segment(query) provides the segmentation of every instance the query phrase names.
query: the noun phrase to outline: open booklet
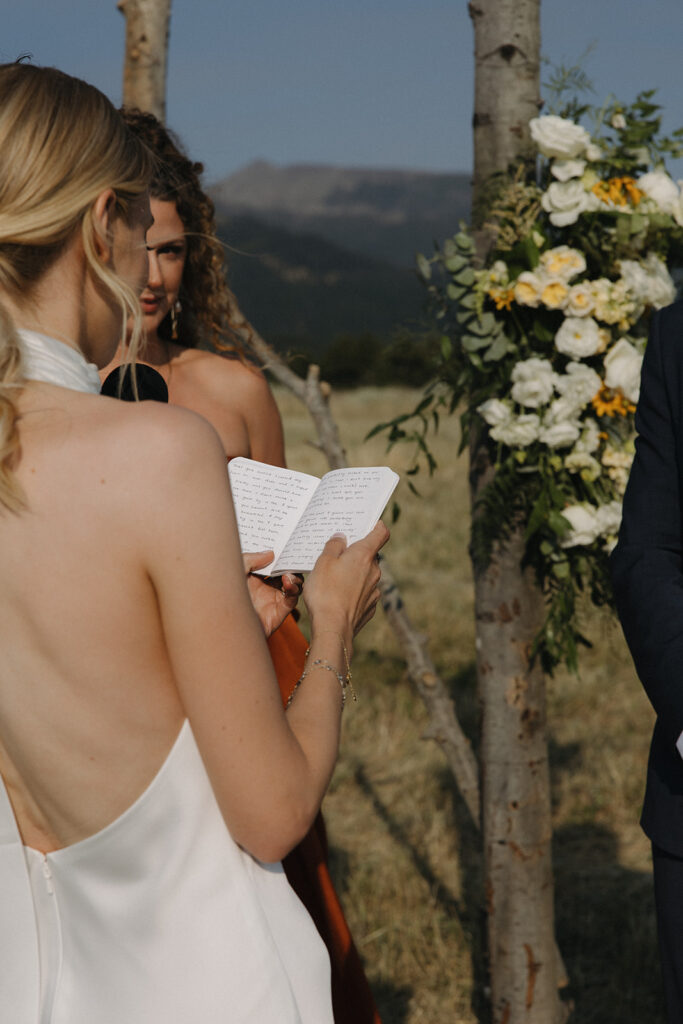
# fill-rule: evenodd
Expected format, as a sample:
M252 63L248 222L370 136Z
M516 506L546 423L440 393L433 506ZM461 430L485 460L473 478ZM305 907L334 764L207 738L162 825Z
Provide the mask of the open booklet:
M330 471L321 479L308 474L272 466L238 456L229 462L228 467L242 552L254 552L272 549L276 555L269 565L258 571L259 575L280 575L286 572L304 572L312 569L326 542L335 533L344 533L349 544L367 535L377 523L399 479L398 475L387 467L351 468Z

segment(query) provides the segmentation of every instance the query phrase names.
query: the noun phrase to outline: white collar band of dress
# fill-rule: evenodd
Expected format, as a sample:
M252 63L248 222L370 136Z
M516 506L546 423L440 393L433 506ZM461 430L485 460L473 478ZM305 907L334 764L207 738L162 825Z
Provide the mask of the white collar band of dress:
M81 352L58 340L38 332L21 328L17 330L20 339L23 357L24 377L28 380L40 381L84 392L99 393L101 384L96 365L87 361Z

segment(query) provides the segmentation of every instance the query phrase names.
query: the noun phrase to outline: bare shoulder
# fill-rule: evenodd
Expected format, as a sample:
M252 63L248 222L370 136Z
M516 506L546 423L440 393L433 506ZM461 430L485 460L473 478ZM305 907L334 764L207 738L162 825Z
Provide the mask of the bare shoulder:
M168 487L186 479L198 466L215 464L224 465L222 445L214 428L201 416L186 409L153 402L123 403L115 399L99 398L97 402L97 457L101 467L109 469L113 474L124 476L127 482L126 490L129 496L138 489L141 493L166 493Z
M172 451L215 437L215 433L201 416L187 409L152 401L123 403L113 398L98 398L97 403L102 407L102 425L104 429L111 427L121 437L129 434L141 440L143 435L147 444L165 447Z
M284 463L284 445L279 411L262 370L236 359L198 350L181 350L173 353L168 380L170 402L193 410L206 418L213 425L222 441L225 454L229 458L240 455L279 465Z
M243 362L238 358L195 349L184 349L172 362L173 369L181 372L186 383L191 382L207 396L230 396L231 401L249 406L256 400L267 400L270 395L270 390L263 372L256 366Z

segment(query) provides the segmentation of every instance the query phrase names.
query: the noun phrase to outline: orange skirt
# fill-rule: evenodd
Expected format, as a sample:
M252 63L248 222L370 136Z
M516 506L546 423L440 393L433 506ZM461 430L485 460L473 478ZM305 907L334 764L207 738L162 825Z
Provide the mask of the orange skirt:
M284 869L291 885L311 915L329 951L332 973L332 993L335 1024L381 1024L370 988L331 879L327 864L328 852L326 832L322 814L319 813L311 829L301 842L283 861ZM287 700L303 670L307 641L290 615L268 642L283 700Z

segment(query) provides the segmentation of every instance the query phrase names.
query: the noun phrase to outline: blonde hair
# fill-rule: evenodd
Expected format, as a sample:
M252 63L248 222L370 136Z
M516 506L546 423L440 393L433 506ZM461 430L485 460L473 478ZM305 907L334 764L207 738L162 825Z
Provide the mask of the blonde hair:
M96 228L92 214L93 203L102 192L111 187L116 197L116 212L127 218L131 203L146 191L153 167L152 155L126 128L111 102L96 88L55 69L19 64L0 65L0 506L17 512L24 504L22 492L13 472L20 454L14 396L24 383L20 343L12 318L2 304L3 292L19 306L30 300L32 289L58 257L75 233L80 232L88 267L121 307L123 338L128 320L133 320L130 359L134 359L142 334L142 319L137 293L100 259L95 242Z

